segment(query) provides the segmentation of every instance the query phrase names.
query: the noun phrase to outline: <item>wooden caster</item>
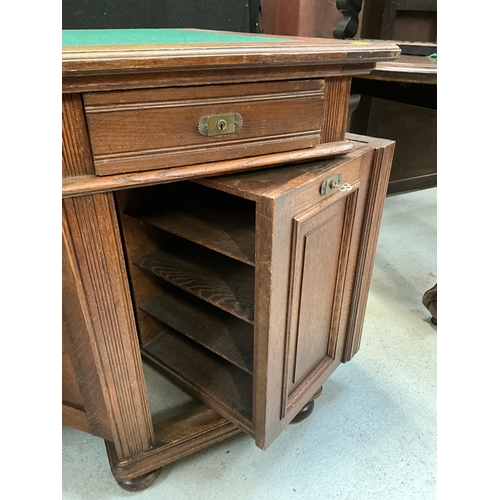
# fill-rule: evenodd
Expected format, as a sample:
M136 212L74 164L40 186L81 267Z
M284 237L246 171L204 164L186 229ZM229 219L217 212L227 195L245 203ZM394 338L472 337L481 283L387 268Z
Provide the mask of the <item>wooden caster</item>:
M142 491L148 488L156 481L159 476L161 472L161 467L144 475L140 476L126 480L121 480L115 479L120 487L127 491L133 492L137 492Z

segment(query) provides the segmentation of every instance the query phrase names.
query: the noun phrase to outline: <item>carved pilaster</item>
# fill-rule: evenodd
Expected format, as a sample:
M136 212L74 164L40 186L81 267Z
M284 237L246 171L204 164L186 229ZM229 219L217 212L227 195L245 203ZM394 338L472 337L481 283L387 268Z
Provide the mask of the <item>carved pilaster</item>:
M89 376L84 377L80 386L84 399L87 388L100 398L91 398L95 413L90 412L89 421L95 425L104 424L105 433L113 442L120 460L148 450L153 444L153 429L148 405L140 355L118 225L112 193L108 193L63 200L63 239L66 251L65 273L73 277L74 286L72 296L62 296L66 308L69 299L73 310L78 306L79 329L74 330L80 346L84 347L84 354L78 357L80 370L84 370ZM86 411L92 410L86 404Z

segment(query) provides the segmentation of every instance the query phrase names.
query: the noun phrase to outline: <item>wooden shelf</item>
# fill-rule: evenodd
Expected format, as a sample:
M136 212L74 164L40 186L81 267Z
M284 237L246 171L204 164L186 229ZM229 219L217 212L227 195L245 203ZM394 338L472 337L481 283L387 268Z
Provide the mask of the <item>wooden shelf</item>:
M157 203L131 210L127 214L154 226L252 266L255 266L255 206L252 202L217 192L217 197L207 195L204 191L199 192L201 186L193 186L194 193L182 200L176 200L175 205L170 203Z
M137 259L134 263L138 266L151 272L168 282L217 307L251 324L254 320L254 268L184 240L180 240L163 249L157 249Z
M253 377L237 367L214 354L182 335L170 329L166 329L156 338L142 349L144 357L154 366L178 384L189 392L194 392L197 397L204 402L208 401L212 406L216 406L222 415L238 419L240 423L243 416L245 426L252 430L252 415Z
M251 375L253 371L253 327L247 323L199 299L177 289L173 290L168 289L148 300L141 308L162 322L235 365Z

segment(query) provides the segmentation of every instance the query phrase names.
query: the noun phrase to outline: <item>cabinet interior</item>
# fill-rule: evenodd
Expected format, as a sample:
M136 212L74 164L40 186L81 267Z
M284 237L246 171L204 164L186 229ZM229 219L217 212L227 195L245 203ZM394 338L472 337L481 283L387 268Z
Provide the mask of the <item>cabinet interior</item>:
M146 360L182 388L214 407L223 414L237 420L248 431L252 431L254 390L253 383L255 268L255 202L190 182L181 182L176 184L134 189L116 193L122 232L142 353Z

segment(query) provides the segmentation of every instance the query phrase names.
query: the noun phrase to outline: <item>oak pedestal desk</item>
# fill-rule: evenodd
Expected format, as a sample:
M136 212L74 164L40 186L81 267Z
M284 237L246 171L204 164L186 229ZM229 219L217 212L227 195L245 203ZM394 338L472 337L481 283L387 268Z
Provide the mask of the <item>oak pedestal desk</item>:
M345 137L351 76L369 72L378 61L395 59L400 51L395 44L251 35L193 30L107 30L63 32L63 425L89 432L105 440L113 476L124 489L138 491L152 484L162 466L242 431L250 436L265 450L288 424L309 414L325 380L341 362L349 361L358 349L382 210L395 143L358 136ZM200 400L199 407L153 426L147 398L142 361L150 363L180 387Z

